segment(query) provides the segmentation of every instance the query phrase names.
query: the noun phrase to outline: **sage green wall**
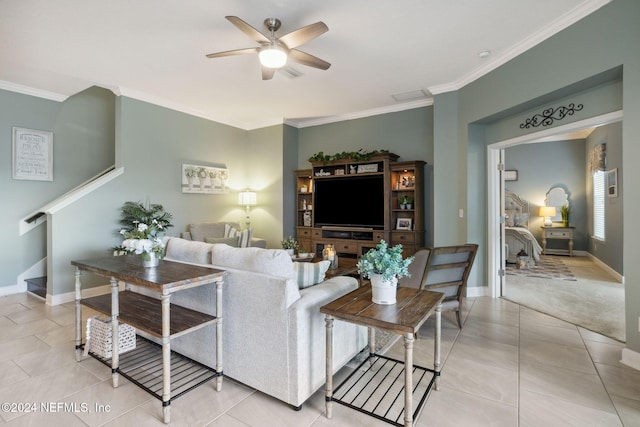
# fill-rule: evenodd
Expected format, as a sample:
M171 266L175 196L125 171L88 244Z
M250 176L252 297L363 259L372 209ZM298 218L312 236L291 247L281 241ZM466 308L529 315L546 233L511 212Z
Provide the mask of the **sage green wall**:
M490 118L511 116L524 110L527 103L546 94L551 94L618 67L623 69L623 86L622 91L625 119L622 126L623 165L626 182L639 182L640 169L633 166L640 156L640 144L636 143L640 130L640 58L635 47L640 43L640 28L637 24L640 13L640 2L633 0L615 0L589 16L458 91L458 115L448 119L445 114L438 114L439 96L435 97L434 104L437 126L458 127L458 140L449 147L451 153L463 152L463 156L435 156L435 164L444 169L458 170L467 167L475 173L467 179L468 184L462 195L467 201L469 211L474 210L478 223L487 224L486 211L486 140L477 129L469 130L474 123L486 123ZM623 189L625 200L623 211L625 236L624 247L624 273L627 284L640 283L640 265L633 261L639 257L635 242L640 241L640 228L627 226L640 215L640 200L636 189L627 186ZM640 287L627 285L625 291L626 325L627 346L634 351L640 351L640 334L637 329L640 312ZM438 231L457 235L464 231L463 226L436 222ZM481 271L481 276L486 280L486 261L482 255L477 266ZM436 189L446 177L436 174L434 185ZM436 136L435 146L446 146ZM485 230L482 244L487 241ZM442 201L436 198L436 206ZM478 148L467 147L472 144ZM465 153L474 153L473 157Z
M2 240L0 247L0 288L16 285L17 276L46 257L46 226L42 225L19 237L19 223L20 219L40 208L71 189L114 164L114 114L115 96L109 91L94 87L77 94L62 103L0 90L0 193L3 201L0 216L0 233ZM29 181L12 179L12 126L53 132L53 181Z
M624 264L623 243L625 239L624 227L623 208L625 198L630 192L623 193L625 173L622 162L623 155L622 148L622 123L618 122L601 127L592 132L587 139L585 147L585 156L588 160L594 146L606 143L606 170L618 169L618 197L605 197L605 242L589 239L589 252L620 274L624 275ZM593 197L592 175L588 167L585 171L585 179L587 183L587 212L589 213L588 230L593 230Z
M246 185L257 192L258 205L251 210L251 225L254 229L254 235L266 239L269 248L281 248L280 244L283 234L283 221L284 209L283 190L284 182L283 171L285 167L284 146L284 130L282 125L248 131L248 142L245 152L240 160L246 162Z
M311 167L308 158L321 151L327 154L333 154L345 151L355 151L388 150L400 156L400 160L423 160L428 163L425 167L425 203L426 245L433 245L433 187L432 182L434 151L433 142L433 106L419 108L333 123L303 128L298 130L298 160L297 169L306 169Z
M297 215L297 198L296 194L297 188L297 183L294 176L294 171L298 169L298 144L299 134L298 129L285 124L283 131L283 160L284 164L283 173L283 204L284 208L282 225L283 229L283 236L295 236L296 232L295 228Z

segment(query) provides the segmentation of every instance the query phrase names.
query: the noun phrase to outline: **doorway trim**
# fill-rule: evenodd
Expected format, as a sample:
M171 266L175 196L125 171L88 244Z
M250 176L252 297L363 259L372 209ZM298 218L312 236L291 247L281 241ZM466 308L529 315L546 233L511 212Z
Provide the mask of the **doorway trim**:
M500 200L503 195L503 190L500 185L500 172L498 168L502 151L506 148L522 144L541 142L546 138L559 134L573 132L587 128L623 121L623 110L596 116L564 125L516 137L487 145L487 199L488 249L487 266L489 291L492 298L502 297L502 287L499 271L505 267L500 245Z

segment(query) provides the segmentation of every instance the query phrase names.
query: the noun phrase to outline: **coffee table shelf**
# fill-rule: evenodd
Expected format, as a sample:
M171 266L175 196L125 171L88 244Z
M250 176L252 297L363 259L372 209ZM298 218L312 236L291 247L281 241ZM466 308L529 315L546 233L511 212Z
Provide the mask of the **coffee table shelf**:
M366 359L334 390L332 400L338 403L397 426L403 426L405 396L403 379L404 371L404 362L378 354L373 354ZM415 421L423 407L436 379L435 370L413 365L413 404L414 412L410 417Z
M162 377L163 373L162 347L155 343L137 335L136 349L120 354L118 373L158 399L162 401L163 385ZM171 400L174 400L197 387L221 375L216 370L171 350ZM89 351L89 355L111 368L112 362L111 358L104 358Z

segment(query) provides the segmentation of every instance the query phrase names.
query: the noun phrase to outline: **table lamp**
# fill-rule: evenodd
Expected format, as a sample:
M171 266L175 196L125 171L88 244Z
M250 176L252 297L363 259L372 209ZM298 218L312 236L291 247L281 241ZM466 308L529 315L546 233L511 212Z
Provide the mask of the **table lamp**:
M249 229L250 227L250 207L257 205L257 194L254 192L246 190L248 191L239 192L238 197L238 204L244 206L246 210L246 228Z
M551 219L551 217L555 217L557 215L555 206L542 206L541 208L540 206L539 216L544 217L544 226L546 227L550 227L553 225Z

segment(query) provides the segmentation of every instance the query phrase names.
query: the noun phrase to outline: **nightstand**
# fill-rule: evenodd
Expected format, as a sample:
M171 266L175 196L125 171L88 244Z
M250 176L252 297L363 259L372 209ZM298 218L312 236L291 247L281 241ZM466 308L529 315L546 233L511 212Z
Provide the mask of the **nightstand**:
M575 227L571 226L550 226L552 227L542 226L542 242L543 254L568 254L569 256L573 256L573 236ZM547 239L551 239L568 240L568 249L546 249Z

